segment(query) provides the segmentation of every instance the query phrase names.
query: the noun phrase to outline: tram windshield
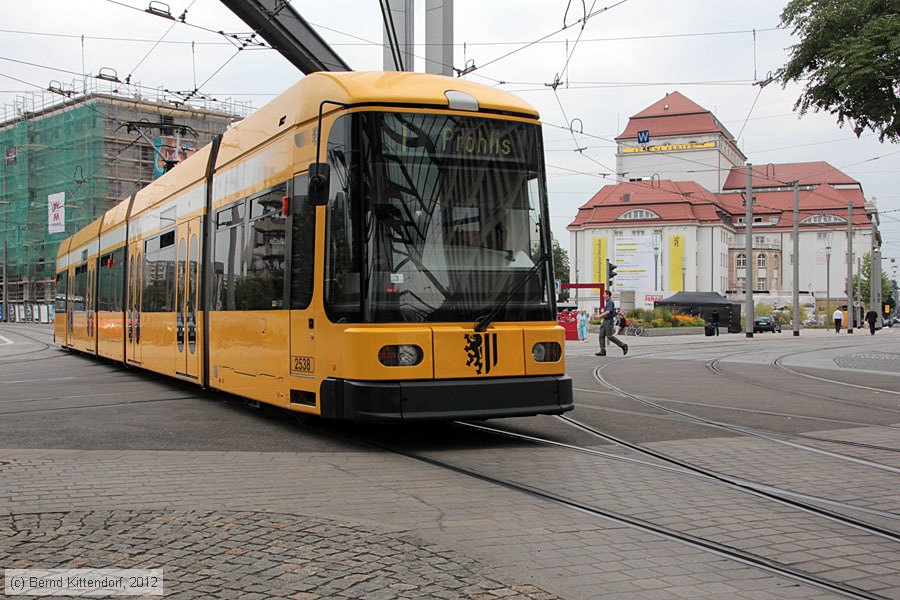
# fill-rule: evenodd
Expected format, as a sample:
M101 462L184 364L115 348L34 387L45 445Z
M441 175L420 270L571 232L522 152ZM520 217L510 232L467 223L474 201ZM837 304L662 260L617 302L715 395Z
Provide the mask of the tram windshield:
M330 201L327 208L325 295L327 315L334 322L473 322L501 304L493 321L553 319L548 266L541 264L549 249L542 247L547 220L540 131L536 125L516 121L452 115L368 112L343 117L336 122L328 141L328 159L332 169Z

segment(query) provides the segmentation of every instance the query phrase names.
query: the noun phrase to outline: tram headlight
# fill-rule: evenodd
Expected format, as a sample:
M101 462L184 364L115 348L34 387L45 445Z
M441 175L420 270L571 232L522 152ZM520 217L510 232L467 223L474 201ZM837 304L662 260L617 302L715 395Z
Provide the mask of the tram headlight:
M556 342L539 342L534 345L532 349L532 356L535 362L543 363L544 362L556 362L560 360L561 354L561 346Z
M423 355L423 351L419 346L406 344L384 346L379 350L378 357L382 365L387 366L402 366L406 367L418 365L422 361Z

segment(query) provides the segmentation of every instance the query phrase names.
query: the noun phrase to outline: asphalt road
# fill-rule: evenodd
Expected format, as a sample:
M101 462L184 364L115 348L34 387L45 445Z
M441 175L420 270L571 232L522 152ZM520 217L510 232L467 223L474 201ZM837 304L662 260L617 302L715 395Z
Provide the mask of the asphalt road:
M900 336L888 329L876 335L835 336L823 331L805 331L802 336L757 334L752 340L738 334L717 337L628 338L632 351L624 358L614 347L604 359L593 355L595 342L569 344L566 367L575 382L576 408L569 416L637 443L733 436L738 435L640 402L622 392L659 401L660 406L705 419L782 432L797 432L844 428L850 423L887 424L900 421L900 372L884 357L900 356ZM253 408L237 398L76 353L66 352L53 345L50 327L1 324L0 333L0 439L4 448L23 448L293 452L355 450L359 447L332 435L360 431L360 426L331 423L270 408ZM412 445L463 447L500 443L447 425L431 425L363 428L385 438L405 440ZM603 443L549 416L490 421L492 425L579 445L598 445ZM879 392L806 378L776 368L771 362L780 357L785 365L801 362L790 369L888 392ZM708 365L718 359L715 371Z

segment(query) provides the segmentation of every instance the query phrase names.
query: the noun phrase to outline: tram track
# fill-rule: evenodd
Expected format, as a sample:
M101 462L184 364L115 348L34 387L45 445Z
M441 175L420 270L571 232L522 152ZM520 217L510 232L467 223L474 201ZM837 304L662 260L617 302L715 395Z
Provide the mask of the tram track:
M398 455L533 497L579 513L627 527L697 549L807 585L848 598L882 599L886 597L850 584L828 579L822 576L777 560L705 537L694 535L616 510L605 508L589 502L585 502L541 487L486 473L481 470L405 448L368 435L349 435L326 430L307 424L302 425L315 431ZM548 441L470 423L456 423L456 425L475 428L493 435L513 435L524 441L543 444ZM857 528L865 533L875 535L893 542L900 542L900 533L885 529L877 533L874 526L860 522ZM595 453L589 449L571 445L554 443L581 452ZM841 523L849 526L853 519L842 517ZM667 469L689 474L684 470L668 465ZM789 504L787 500L779 497L778 502ZM607 454L607 458L626 459ZM820 515L824 515L827 511L821 509ZM692 472L691 476L703 476Z
M600 374L605 365L596 368L594 372L595 379L601 384L623 396L631 399L643 405L651 407L663 412L670 413L684 417L697 424L708 426L743 435L767 440L771 442L844 461L849 462L895 474L900 475L900 468L884 464L797 443L783 438L790 438L795 434L775 432L750 428L714 420L669 407L649 397L629 392L611 383Z
M171 398L135 400L120 402L71 406L41 408L39 409L28 409L20 410L0 411L0 416L6 416L51 412L68 411L72 411L99 408L110 408L138 404L159 403L197 399L196 395L191 396L187 396Z
M802 494L773 486L735 477L682 460L604 432L565 415L558 415L557 419L606 441L635 452L642 456L660 461L655 463L591 448L565 443L479 424L462 422L455 424L484 432L542 445L557 447L601 457L611 460L632 462L643 466L697 477L724 484L734 489L790 506L896 542L900 542L900 532L879 526L816 506L812 502L885 519L900 522L900 514L892 513L865 508L817 496Z
M900 391L861 385L843 381L826 378L805 373L786 367L783 363L783 359L793 355L793 353L779 357L771 363L775 368L793 375L830 384L831 385L837 385L876 392L877 393L883 393L900 396Z
M758 415L782 417L786 418L836 423L848 426L893 429L900 429L900 425L878 425L841 419L768 411L763 411L679 400L656 398L650 398L657 402L673 403L717 410L744 412ZM678 415L651 413L640 411L630 411L601 406L578 403L576 407L598 411L605 411L631 415L645 418L675 421L689 423L696 422L691 418ZM900 448L839 439L827 438L800 433L790 433L792 437L824 442L840 445L896 453L900 453ZM592 390L578 389L582 393L605 393ZM768 432L757 428L747 428L755 431Z
M38 344L40 347L36 349L17 353L9 359L6 357L0 357L0 364L8 364L17 362L21 362L22 357L27 356L54 349L54 345L50 343L40 340L35 337L26 334L26 332L52 336L52 331L43 331L39 329L31 328L7 327L0 327L0 332L7 333L24 338L32 343ZM57 355L37 358L32 357L27 360L31 361L45 360L59 357L58 353Z
M878 411L900 414L900 409L875 406L869 403L865 403L820 393L810 392L779 386L749 377L726 371L719 364L728 357L721 357L706 363L707 368L713 372L724 377L745 382L758 387L826 401ZM840 383L851 387L867 389L874 392L900 395L898 392L867 386L861 386L813 376L808 376L813 379L836 384ZM769 362L769 365L778 367L778 360L800 353L790 353L782 356ZM807 376L807 375L783 367L780 369L794 375Z

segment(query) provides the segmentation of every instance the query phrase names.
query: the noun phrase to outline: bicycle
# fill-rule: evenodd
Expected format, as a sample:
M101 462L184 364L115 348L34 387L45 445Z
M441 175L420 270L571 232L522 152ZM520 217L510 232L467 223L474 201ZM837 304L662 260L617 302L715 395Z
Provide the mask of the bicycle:
M625 329L625 336L642 336L644 333L644 327L638 322L631 322Z

